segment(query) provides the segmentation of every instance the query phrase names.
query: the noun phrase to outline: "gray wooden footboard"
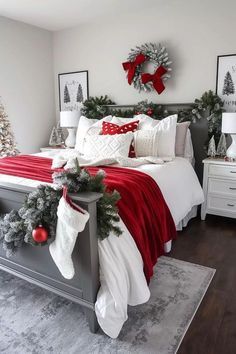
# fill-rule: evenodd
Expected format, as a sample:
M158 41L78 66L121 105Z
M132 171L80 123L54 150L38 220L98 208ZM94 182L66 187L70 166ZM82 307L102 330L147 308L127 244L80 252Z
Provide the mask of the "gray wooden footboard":
M0 245L0 269L1 269L30 282L55 293L56 294L66 298L83 306L89 324L90 330L94 333L98 330L98 324L94 310L94 306L99 286L99 267L98 250L97 227L96 204L101 195L97 193L82 193L78 194L71 194L72 200L88 211L91 216L83 232L79 234L72 256L75 269L75 275L73 279L67 280L62 277L51 257L49 251L48 246L36 247L26 245L20 249L13 257L7 258L1 244ZM0 214L2 214L21 207L26 195L35 189L34 188L17 185L9 183L0 183Z

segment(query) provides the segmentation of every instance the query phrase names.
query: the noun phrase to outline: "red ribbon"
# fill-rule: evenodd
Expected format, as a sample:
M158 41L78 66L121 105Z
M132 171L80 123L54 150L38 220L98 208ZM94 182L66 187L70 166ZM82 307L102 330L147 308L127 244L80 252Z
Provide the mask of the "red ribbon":
M133 62L126 62L122 63L124 70L127 71L128 69L127 79L128 77L128 83L131 85L133 79L135 74L136 68L136 67L144 62L145 62L146 58L145 55L141 54L138 54Z
M167 68L166 70L163 66L159 66L161 67L158 67L154 74L144 73L141 77L142 83L145 84L150 81L153 83L153 87L154 87L158 94L160 94L164 91L165 87L164 85L161 77L167 72Z

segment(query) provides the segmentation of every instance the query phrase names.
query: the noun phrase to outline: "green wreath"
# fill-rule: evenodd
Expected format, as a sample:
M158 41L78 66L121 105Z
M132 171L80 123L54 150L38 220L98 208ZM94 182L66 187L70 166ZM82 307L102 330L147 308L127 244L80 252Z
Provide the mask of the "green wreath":
M140 46L136 46L134 50L132 48L128 56L128 62L123 63L124 70L128 70L128 66L126 64L134 65L135 62L140 54L145 56L145 60L135 66L135 71L132 75L132 80L130 81L128 77L128 82L133 84L134 87L140 91L150 92L155 88L152 82L143 83L143 77L145 64L148 62L154 64L154 73L158 68L163 67L166 69L166 73L163 74L161 80L162 78L163 83L171 77L170 73L172 70L170 66L172 63L169 59L168 53L165 47L160 44L151 43L147 43Z

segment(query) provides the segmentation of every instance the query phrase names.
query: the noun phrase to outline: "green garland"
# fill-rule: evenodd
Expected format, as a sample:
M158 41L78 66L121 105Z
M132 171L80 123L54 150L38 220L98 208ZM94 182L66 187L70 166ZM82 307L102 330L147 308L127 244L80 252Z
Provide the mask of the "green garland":
M209 138L213 135L220 136L221 132L221 125L223 109L223 103L219 96L215 94L210 90L202 95L200 99L195 99L194 103L189 107L191 108L183 109L178 111L178 122L189 121L189 119L192 123L196 123L200 119L204 118L205 114L207 113L208 128ZM150 116L155 119L163 119L171 113L161 105L155 104L147 101L142 101L137 104L137 112L146 114ZM152 114L148 114L149 111Z
M78 163L76 168L58 173L54 173L53 178L53 182L58 186L54 187L47 185L41 185L33 192L28 195L23 205L19 211L13 210L0 219L0 239L3 243L3 248L5 249L7 257L9 257L25 244L30 244L34 246L42 245L48 243L36 243L32 236L32 231L40 224L47 229L50 238L54 239L56 234L57 216L57 209L62 193L62 187L66 186L69 192L73 193L89 191L101 193L102 195L97 204L98 228L98 237L101 239L108 237L111 231L118 236L121 234L121 229L115 224L119 221L118 210L116 205L120 197L119 193L115 191L111 193L106 192L106 187L103 181L105 176L103 171L99 171L95 176L91 176L85 169L80 169Z
M83 104L83 106L81 110L81 114L91 119L100 119L104 117L109 114L109 108L105 106L114 104L114 102L105 95L106 96L94 97L89 97Z
M53 177L53 181L60 187L67 186L69 192L73 193L89 191L92 192L102 193L102 196L99 200L97 204L97 213L98 231L98 235L100 239L104 239L108 237L111 231L118 236L121 234L121 230L115 225L120 219L118 215L118 210L116 205L120 197L119 193L116 190L111 193L106 191L106 187L103 181L105 176L104 170L97 171L99 172L94 176L90 176L89 172L85 169L81 169L77 162L77 167L69 171L65 171L54 173Z
M218 136L221 134L221 130L222 114L224 110L223 107L223 102L220 98L220 97L215 94L211 90L207 92L206 92L202 95L200 99L196 99L194 104L193 106L192 113L195 118L194 123L197 119L201 119L205 111L209 114L207 118L208 122L208 131L211 136L214 134Z
M107 105L115 104L107 96L95 97L90 97L89 100L85 101L85 108L81 111L86 117L100 119L109 114L121 117L131 117L137 114L145 114L150 116L154 119L162 119L168 116L171 113L162 105L156 104L147 100L140 101L133 109L118 109L111 107L107 107ZM194 103L189 108L180 110L178 112L178 122L189 121L196 123L199 119L204 118L206 113L208 114L207 120L208 122L208 128L209 138L213 135L219 137L221 133L221 124L223 108L223 103L219 96L215 94L211 90L204 93L199 99L195 99Z

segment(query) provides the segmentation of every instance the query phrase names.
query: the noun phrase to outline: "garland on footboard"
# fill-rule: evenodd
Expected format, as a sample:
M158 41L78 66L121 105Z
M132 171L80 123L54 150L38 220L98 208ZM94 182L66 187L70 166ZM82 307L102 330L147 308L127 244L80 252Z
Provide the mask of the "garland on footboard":
M47 244L47 239L43 242L37 242L34 237L34 230L40 226L47 234L49 239L54 239L56 234L57 216L57 208L63 192L63 186L67 187L68 192L74 193L87 191L101 193L102 195L97 204L98 230L98 237L101 239L107 238L111 232L118 236L122 233L120 229L116 224L119 220L118 210L116 205L120 197L118 191L107 192L104 182L105 173L101 169L95 176L91 176L86 169L81 169L77 162L77 168L53 174L53 181L57 186L41 185L34 191L27 196L25 202L18 211L14 210L0 218L0 239L3 243L3 247L6 252L7 257L11 256L21 247L25 244L30 244L34 246L43 245Z

